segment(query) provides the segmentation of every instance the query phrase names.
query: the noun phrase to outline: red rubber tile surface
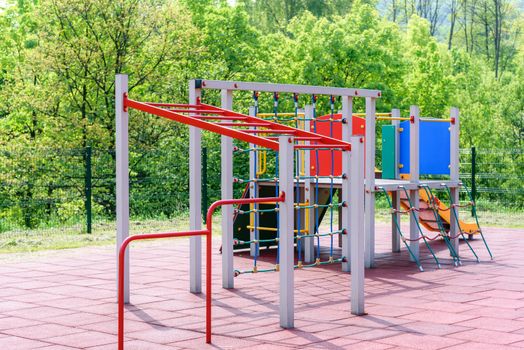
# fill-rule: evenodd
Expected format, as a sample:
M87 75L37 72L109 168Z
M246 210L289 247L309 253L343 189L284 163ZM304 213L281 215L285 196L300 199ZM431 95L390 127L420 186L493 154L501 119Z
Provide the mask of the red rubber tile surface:
M221 289L219 239L214 240L213 346L204 345L205 314L204 295L193 295L188 292L188 241L182 239L133 245L131 257L131 304L126 309L126 349L294 349L298 348L319 349L524 349L524 230L485 228L486 236L496 258L492 262L478 237L471 242L482 260L476 264L465 244L461 244L463 266L454 267L444 244L438 241L432 245L442 263L442 269L437 269L426 248L421 245L421 257L425 272L420 273L414 263L409 262L405 249L400 253L390 253L391 240L388 225L377 224L377 267L366 271L366 316L357 317L350 314L350 275L342 273L338 264L299 270L295 274L295 330L284 330L279 327L278 312L278 280L276 272L241 275L235 279L235 290ZM115 261L114 246L86 248L15 257L1 256L0 277L0 349L116 349ZM252 261L246 253L235 255L235 267L249 269ZM263 251L260 260L262 267L274 264L275 251Z

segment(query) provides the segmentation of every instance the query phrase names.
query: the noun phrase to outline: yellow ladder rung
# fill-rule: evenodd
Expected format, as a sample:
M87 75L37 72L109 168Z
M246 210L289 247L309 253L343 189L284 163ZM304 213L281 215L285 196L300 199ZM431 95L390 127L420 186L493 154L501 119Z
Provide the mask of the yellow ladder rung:
M281 113L276 113L276 116L296 116L302 117L306 115L303 113L284 112L283 112L279 112ZM275 116L275 113L257 113L256 117L270 117Z

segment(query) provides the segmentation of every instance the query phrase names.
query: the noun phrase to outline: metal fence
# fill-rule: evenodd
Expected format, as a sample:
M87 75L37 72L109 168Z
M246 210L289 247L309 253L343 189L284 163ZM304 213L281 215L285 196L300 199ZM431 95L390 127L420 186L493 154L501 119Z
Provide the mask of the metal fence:
M462 149L460 156L460 164L461 168L460 177L463 183L468 185L479 211L520 211L524 209L524 149L485 149L473 147L469 149Z
M4 238L8 236L44 236L48 234L71 234L90 233L96 230L114 230L115 204L115 157L114 150L93 149L88 147L83 149L48 149L24 148L0 150L0 235ZM136 150L130 149L130 204L131 216L135 221L150 219L166 220L187 209L188 187L188 169L186 157L177 152L166 150Z
M42 237L52 234L77 234L104 231L113 233L115 210L114 150L88 148L78 149L6 148L0 149L0 238L21 236ZM130 206L132 219L139 224L144 220L168 221L187 211L189 194L188 181L189 177L187 152L174 152L170 150L146 150L130 149ZM481 217L490 213L517 213L521 218L524 211L524 149L476 149L461 149L461 179L471 190L477 204ZM203 156L206 167L203 174L207 176L203 207L220 196L220 165L219 152L211 147ZM247 159L235 159L235 165L247 172ZM467 200L463 192L461 199Z

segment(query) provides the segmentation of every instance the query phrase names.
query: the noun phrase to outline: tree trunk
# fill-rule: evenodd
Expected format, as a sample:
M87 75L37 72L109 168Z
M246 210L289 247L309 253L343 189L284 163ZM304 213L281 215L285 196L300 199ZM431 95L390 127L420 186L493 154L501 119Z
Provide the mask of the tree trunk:
M392 17L393 22L395 22L396 24L397 16L397 5L395 0L392 0L392 13L393 19Z
M468 5L467 0L464 0L463 3L464 24L464 32L465 42L466 52L469 52L469 48L468 31L468 9Z
M452 46L452 42L454 33L454 29L457 16L457 0L451 0L451 7L450 11L451 16L450 21L450 29L448 41L448 50L451 50Z
M495 20L494 41L494 45L495 73L495 77L498 78L499 74L499 66L501 47L501 24L502 20L501 15L501 0L493 0L495 8Z

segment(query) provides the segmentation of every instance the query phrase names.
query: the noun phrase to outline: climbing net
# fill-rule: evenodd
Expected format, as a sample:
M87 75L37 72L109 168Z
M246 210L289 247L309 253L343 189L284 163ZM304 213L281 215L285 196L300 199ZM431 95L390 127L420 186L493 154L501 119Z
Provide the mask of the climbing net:
M297 249L295 269L299 269L343 262L346 259L335 251L335 237L346 233L335 222L339 209L347 204L338 200L337 186L341 183L343 174L335 174L335 154L343 152L339 149L330 147L311 147L314 142L297 139L298 145L295 150L294 179L294 238ZM234 239L234 247L245 247L249 244L254 265L249 270L235 270L235 275L262 272L279 271L279 239L281 234L279 224L279 203L254 203L247 210L235 209L235 215L249 215L249 240ZM337 102L334 96L329 96L329 101L322 101L322 106L330 108L327 116L318 116L318 95L300 96L296 93L289 95L290 101L283 100L277 92L272 95L272 112L261 112L259 102L260 94L254 91L252 96L254 106L251 113L260 118L316 133L320 132L319 125L323 124L322 131L324 135L335 138L333 124L342 122L341 118L335 114L335 106ZM279 157L278 152L250 144L246 149L236 145L233 153L237 155L248 154L250 159L250 174L248 178L235 177L234 182L245 185L245 194L256 198L263 190L266 196L279 194ZM260 247L277 246L275 263L265 267L260 258ZM329 254L327 258L321 257L321 241L329 241ZM282 102L288 105L292 102L293 112L280 112ZM301 100L311 105L308 114L300 106ZM327 224L321 225L323 217L327 217Z

